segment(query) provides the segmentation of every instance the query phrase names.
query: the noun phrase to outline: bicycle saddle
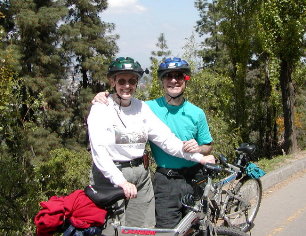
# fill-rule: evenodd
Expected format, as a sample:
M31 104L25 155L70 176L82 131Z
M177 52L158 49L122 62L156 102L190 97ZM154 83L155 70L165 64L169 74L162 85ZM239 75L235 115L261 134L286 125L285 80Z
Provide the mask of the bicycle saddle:
M255 147L256 148L254 144L251 144L251 145L247 143L243 143L235 150L249 154L251 154L255 151Z
M104 207L108 207L112 205L119 200L124 199L125 197L124 192L122 188L109 185L102 186L90 185L86 187L85 188L85 194L97 205L103 208Z

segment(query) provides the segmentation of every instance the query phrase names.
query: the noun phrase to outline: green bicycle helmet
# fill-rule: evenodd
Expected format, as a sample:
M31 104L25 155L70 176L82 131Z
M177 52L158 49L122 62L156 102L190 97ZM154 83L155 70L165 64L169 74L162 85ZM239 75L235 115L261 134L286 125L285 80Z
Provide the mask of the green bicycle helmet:
M136 74L139 78L143 76L144 71L138 61L134 61L134 59L130 57L119 57L112 61L108 68L107 78L108 76L108 78L112 77L117 74L127 72L131 72Z
M180 58L175 57L172 59L173 58L168 58L166 59L160 64L157 73L158 71L158 78L160 79L167 73L171 71L182 71L185 75L186 73L185 80L189 80L190 78L191 73L191 69L188 63Z

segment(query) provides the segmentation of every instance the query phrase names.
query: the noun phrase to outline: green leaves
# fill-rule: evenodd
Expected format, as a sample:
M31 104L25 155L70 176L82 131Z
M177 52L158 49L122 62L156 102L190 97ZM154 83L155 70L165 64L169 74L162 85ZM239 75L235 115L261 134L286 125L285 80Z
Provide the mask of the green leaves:
M66 149L54 149L50 154L49 160L41 163L35 168L35 173L36 177L40 184L41 192L47 197L55 195L66 195L77 189L82 189L89 184L89 176L91 165L91 156L89 152L85 151L73 151Z
M306 5L305 1L295 1L283 0L273 1L269 0L264 2L260 13L260 24L263 29L262 34L263 39L265 44L265 49L276 56L280 56L286 58L294 63L298 60L302 52L301 51L303 35L305 33L306 13Z
M240 130L235 128L236 124L234 120L231 119L231 114L233 110L234 104L233 90L234 86L232 80L228 77L220 75L217 73L210 70L203 70L192 75L190 82L188 81L185 95L189 101L200 107L205 111L214 142L214 153L222 153L228 156L231 156L235 147L240 143Z

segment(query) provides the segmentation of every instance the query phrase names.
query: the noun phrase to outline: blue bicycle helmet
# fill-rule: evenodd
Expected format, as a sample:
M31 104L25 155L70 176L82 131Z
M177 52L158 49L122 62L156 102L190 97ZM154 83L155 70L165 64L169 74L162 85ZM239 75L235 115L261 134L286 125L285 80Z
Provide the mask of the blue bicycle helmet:
M171 71L182 71L185 75L186 73L185 80L189 80L190 78L191 73L191 69L188 63L180 58L175 57L172 59L173 58L168 58L166 59L160 64L157 73L158 71L158 78L160 79L167 73Z

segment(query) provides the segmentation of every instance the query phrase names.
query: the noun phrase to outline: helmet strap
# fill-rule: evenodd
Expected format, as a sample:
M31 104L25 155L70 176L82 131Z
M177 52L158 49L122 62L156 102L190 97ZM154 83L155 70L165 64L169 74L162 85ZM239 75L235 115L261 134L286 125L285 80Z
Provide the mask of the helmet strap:
M166 102L168 103L172 100L174 100L182 96L183 96L185 90L184 88L183 92L175 96L171 96L171 95L167 93L167 95L171 98ZM185 82L186 83L187 83L186 79Z
M180 93L180 94L176 96L171 96L170 94L166 94L171 98L168 100L167 101L168 104L171 100L174 100L182 96L184 92Z
M115 87L114 86L115 95L119 100L119 109L121 110L122 105L122 101L124 100L128 100L129 99L125 99L120 96L117 92Z

